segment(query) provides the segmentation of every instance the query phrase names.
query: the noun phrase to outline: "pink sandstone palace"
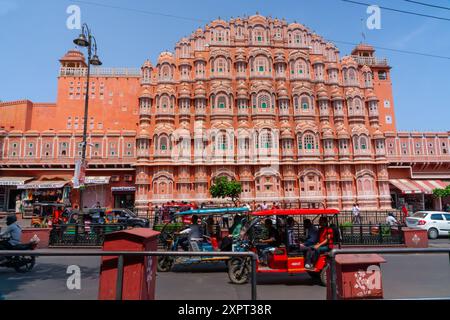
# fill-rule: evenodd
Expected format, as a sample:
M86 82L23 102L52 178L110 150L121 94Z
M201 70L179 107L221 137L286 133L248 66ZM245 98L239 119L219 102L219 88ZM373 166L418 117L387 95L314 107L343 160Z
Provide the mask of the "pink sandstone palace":
M433 188L445 186L450 178L449 132L397 132L396 128L390 67L386 59L379 59L370 45L359 44L348 56L340 57L337 47L300 24L255 15L228 21L216 20L176 43L175 52L162 52L155 65L147 60L140 69L120 68L94 68L90 86L87 186L83 203L90 206L98 201L105 206L134 206L139 213L145 213L149 206L176 200L203 202L210 201L209 186L216 177L224 176L241 181L243 187L242 202L324 203L328 206L349 210L356 201L365 210L388 209L406 204L413 210L427 208L439 209L443 204L431 195ZM86 69L85 57L78 50L71 50L60 61L57 103L36 103L26 100L0 103L0 211L14 210L15 199L60 200L67 197L72 203L77 201L77 191L70 188L75 162L81 155Z

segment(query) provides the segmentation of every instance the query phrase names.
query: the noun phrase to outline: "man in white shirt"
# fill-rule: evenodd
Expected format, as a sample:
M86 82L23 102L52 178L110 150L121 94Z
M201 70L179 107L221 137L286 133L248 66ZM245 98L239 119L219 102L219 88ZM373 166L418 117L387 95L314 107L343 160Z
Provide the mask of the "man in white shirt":
M263 210L267 210L268 208L268 206L265 200L261 206L262 211Z
M352 211L353 217L352 222L356 224L361 224L360 210L358 205L356 202L353 206Z
M394 216L393 213L389 213L386 219L386 223L390 225L390 226L394 226L398 225L398 222Z

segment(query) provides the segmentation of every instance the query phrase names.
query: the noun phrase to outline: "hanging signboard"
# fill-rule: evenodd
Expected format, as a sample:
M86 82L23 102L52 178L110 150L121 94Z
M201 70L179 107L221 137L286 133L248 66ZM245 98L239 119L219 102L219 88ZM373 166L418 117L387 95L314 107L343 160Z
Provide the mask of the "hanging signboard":
M85 160L84 162L81 160L77 160L75 163L75 169L74 176L72 180L73 186L74 189L78 189L82 187L84 187L85 183L86 175L87 162Z

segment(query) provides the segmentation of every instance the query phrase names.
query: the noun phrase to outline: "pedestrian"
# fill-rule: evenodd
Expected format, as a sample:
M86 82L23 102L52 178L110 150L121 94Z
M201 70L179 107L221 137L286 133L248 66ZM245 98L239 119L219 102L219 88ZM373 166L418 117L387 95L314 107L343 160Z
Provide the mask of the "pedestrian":
M406 219L408 216L408 212L407 208L406 203L402 206L401 210L403 214L403 223L406 223Z
M15 208L15 214L17 215L22 213L22 201L20 196L19 195L16 197Z
M263 205L262 203L261 208L263 210L267 210L268 209L268 205L267 205L266 201L263 201Z
M450 203L447 203L445 211L448 212L450 212Z
M356 224L361 224L360 210L358 204L356 203L354 203L352 210L352 216L353 214L352 222Z

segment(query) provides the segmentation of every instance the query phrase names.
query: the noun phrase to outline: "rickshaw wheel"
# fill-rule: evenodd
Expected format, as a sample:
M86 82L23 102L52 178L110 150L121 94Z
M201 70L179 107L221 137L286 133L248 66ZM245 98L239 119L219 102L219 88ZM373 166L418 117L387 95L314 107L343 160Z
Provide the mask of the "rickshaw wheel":
M320 282L322 286L327 286L327 271L329 266L327 265L326 264L322 270L321 269L320 276Z
M158 257L157 270L159 272L168 272L172 269L173 265L174 262L172 258L168 257Z
M228 275L231 282L235 284L244 284L248 282L249 280L250 272L250 268L249 264L245 262L245 259L241 259L237 258L239 259L233 259L229 261L228 266ZM245 264L241 273L241 269L242 263L245 263Z

